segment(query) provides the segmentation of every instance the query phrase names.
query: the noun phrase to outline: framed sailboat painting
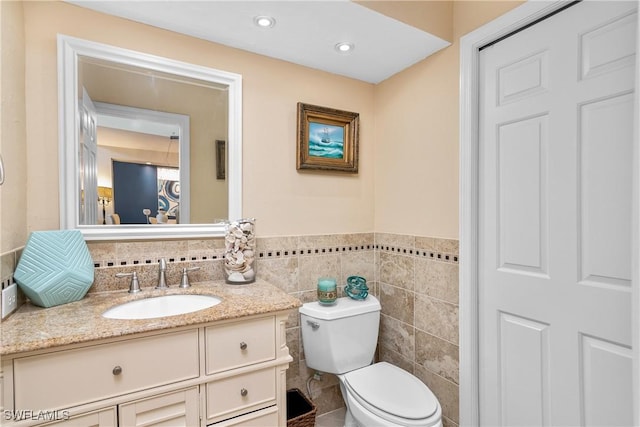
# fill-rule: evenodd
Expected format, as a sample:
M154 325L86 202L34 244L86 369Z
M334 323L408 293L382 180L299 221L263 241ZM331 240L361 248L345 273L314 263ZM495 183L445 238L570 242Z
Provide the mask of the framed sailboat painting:
M312 105L298 102L297 107L297 169L302 171L306 169L336 171L351 173L358 173L359 113L357 113Z

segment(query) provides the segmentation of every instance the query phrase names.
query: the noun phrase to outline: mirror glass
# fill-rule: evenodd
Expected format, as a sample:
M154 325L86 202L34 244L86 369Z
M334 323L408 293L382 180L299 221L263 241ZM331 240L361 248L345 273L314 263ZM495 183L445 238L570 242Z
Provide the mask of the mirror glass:
M60 182L61 227L80 229L88 239L149 238L160 237L215 236L224 234L221 220L241 218L241 76L234 74L132 51L63 36L58 36L61 127L60 141L61 159Z

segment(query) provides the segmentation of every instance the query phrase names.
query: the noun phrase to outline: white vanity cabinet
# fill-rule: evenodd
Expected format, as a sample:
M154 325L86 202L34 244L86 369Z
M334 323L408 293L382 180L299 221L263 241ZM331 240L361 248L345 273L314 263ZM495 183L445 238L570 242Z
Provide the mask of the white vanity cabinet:
M119 405L119 425L122 426L132 427L156 425L177 426L198 426L200 417L199 412L199 386L194 386L187 389L180 390Z
M125 426L130 427L159 425L180 426L199 426L199 389L197 385L184 390L180 390L119 405L92 412L70 417L64 420L45 424L41 427L112 427ZM60 412L57 416L63 416Z
M235 322L205 328L205 369L207 374L218 380L206 383L206 406L205 411L207 424L213 423L246 413L277 405L279 371L275 362L278 353L276 347L276 319L272 317L255 319L243 322Z
M10 426L13 421L7 419L6 410L56 413L58 421L32 418L13 423L17 426L38 425L73 426L153 426L157 425L186 426L271 426L286 425L286 370L291 359L285 340L285 323L288 316L286 311L192 326L139 334L82 344L13 355L3 358L5 422Z
M118 427L117 414L117 407L110 407L104 409L79 415L77 415L63 421L57 421L50 423L44 424L44 426L67 427L85 426L88 427Z
M42 409L63 408L72 406L80 402L85 403L199 377L199 346L197 329L189 330L115 342L76 349L53 352L18 358L13 362L14 384L14 402L16 408Z

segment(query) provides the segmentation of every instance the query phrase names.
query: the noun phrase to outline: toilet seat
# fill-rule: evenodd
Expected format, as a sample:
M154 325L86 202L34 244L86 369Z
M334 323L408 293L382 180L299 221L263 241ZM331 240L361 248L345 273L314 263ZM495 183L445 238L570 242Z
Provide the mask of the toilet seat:
M441 415L438 401L429 388L413 375L395 366L385 362L380 362L342 375L343 382L348 391L355 400L367 410L383 419L395 424L408 426L413 425L431 425L431 421L439 422Z

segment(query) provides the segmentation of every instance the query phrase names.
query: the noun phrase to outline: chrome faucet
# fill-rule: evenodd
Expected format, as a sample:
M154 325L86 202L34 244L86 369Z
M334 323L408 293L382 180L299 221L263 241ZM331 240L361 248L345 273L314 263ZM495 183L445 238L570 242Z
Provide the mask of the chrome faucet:
M190 287L188 272L193 271L199 270L201 268L199 267L193 267L189 268L183 268L181 283L179 286L181 288L186 288Z
M131 277L130 285L128 293L137 293L141 291L141 290L136 272L134 271L135 272L127 273L116 273L115 276L118 277Z
M164 258L163 258L159 260L159 266L158 283L156 287L154 288L159 289L164 289L168 288L168 286L166 282L166 269L167 267L166 262Z

